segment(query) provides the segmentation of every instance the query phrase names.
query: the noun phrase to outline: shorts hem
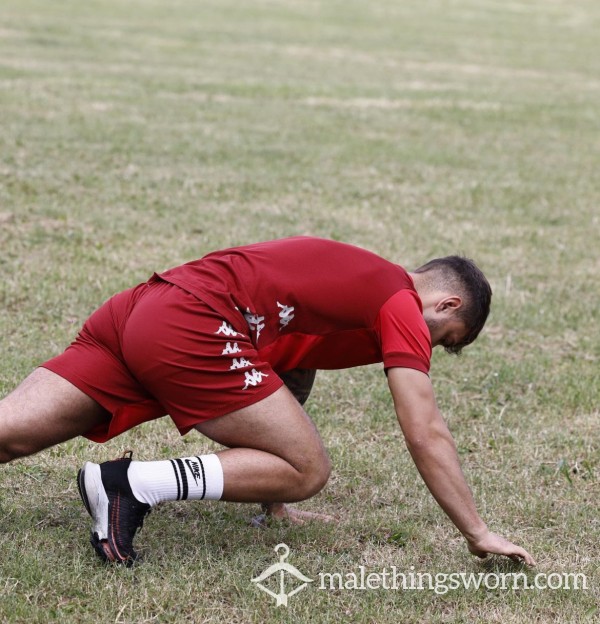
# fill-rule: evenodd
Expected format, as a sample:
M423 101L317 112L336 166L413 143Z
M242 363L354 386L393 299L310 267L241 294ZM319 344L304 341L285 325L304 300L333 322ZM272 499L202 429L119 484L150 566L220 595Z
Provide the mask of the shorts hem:
M199 417L197 421L180 426L172 415L170 417L182 436L186 434L197 425L207 421L216 419L227 415L233 412L255 404L264 399L272 395L284 385L283 381L278 376L277 379L264 386L261 391L252 394L242 400L224 406L226 411L220 410L203 417Z
M66 380L97 403L106 413L107 417L105 422L100 423L79 435L97 443L104 443L139 425L167 415L164 409L156 402L152 400L134 402L117 405L108 402L102 392L89 385L71 371L67 372L51 360L40 365L39 368L44 368Z
M98 392L94 388L78 377L70 372L68 373L63 370L61 366L55 366L51 360L37 366L40 368L44 368L66 380L101 406L109 415L113 413L112 409L106 406L105 402L102 398L102 393Z

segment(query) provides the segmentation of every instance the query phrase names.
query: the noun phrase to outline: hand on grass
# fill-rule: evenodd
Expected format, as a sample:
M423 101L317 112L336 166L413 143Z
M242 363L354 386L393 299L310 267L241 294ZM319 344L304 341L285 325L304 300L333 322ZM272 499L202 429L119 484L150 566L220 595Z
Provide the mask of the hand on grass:
M516 545L496 534L488 531L482 535L476 538L467 538L469 551L474 555L480 558L484 558L489 554L497 554L506 556L517 562L523 562L530 566L537 565L532 556L524 549Z
M282 503L269 503L263 505L263 514L254 517L251 522L252 526L260 527L265 526L269 517L279 520L286 520L293 524L301 525L308 521L316 520L323 522L334 522L334 517L324 514L313 512L299 510Z
M294 524L303 524L307 521L314 520L318 520L324 522L333 522L334 520L333 516L319 513L299 510L282 503L272 503L267 505L265 510L267 515L279 519L284 519L289 521Z

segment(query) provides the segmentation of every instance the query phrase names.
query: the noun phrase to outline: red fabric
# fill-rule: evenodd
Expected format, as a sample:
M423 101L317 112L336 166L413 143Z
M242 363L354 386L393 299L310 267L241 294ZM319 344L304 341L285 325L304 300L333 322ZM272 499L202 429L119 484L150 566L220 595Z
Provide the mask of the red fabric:
M298 237L221 251L153 277L148 282L114 296L88 319L74 343L61 355L42 365L69 380L113 415L110 424L88 432L88 438L103 442L142 422L169 414L183 434L199 422L232 412L267 397L283 385L277 374L296 368L315 369L344 368L383 361L385 367L400 366L428 372L431 353L430 336L422 315L421 303L408 273L401 267L359 247L310 237Z
M268 363L261 360L248 336L231 328L221 316L194 296L171 284L160 281L154 281L116 295L90 317L73 343L63 354L42 365L65 378L94 399L112 415L111 421L87 432L86 437L101 443L141 423L169 414L182 434L201 422L250 405L268 396L283 385Z
M397 367L414 368L428 374L432 351L430 333L422 315L422 309L420 300L415 290L401 290L394 295L382 306L376 324L376 328L381 340L383 355L384 368Z
M201 259L164 272L159 277L179 286L203 300L237 327L248 327L244 314L251 320L250 336L261 356L277 371L289 370L295 367L325 369L345 368L384 361L385 366L405 366L428 372L431 353L430 336L422 316L421 304L410 276L402 267L358 247L334 241L310 237L294 237L215 252ZM408 294L394 298L400 291Z

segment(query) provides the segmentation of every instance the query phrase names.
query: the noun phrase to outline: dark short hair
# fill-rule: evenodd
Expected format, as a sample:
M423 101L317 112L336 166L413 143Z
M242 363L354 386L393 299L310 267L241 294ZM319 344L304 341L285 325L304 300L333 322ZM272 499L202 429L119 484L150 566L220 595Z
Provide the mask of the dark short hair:
M458 317L464 322L468 333L460 344L445 346L446 351L457 354L466 346L472 343L477 337L484 326L490 311L492 292L491 286L483 273L471 259L456 255L431 260L414 271L417 273L432 273L431 278L432 284L441 289L451 287L463 300L463 305L458 311Z

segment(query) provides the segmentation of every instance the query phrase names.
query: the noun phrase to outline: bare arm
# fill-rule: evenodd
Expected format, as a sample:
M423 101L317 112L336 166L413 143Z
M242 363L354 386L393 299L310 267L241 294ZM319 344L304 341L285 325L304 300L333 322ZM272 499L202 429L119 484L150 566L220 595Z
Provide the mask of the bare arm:
M388 380L393 398L396 412L409 451L419 472L435 499L466 539L471 553L483 558L489 553L496 553L523 560L532 566L536 563L527 551L490 532L478 513L470 490L463 475L453 438L437 407L431 382L428 376L416 370L403 368L391 368L388 373Z

